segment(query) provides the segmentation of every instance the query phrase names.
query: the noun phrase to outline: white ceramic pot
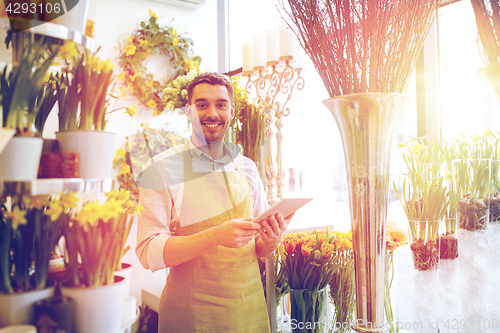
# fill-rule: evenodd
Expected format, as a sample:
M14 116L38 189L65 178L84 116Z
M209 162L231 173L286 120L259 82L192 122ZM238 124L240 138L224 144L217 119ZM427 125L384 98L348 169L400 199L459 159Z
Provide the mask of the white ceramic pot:
M120 330L122 318L122 310L124 302L123 290L125 278L121 277L115 276L115 282L111 284L103 286L91 288L75 288L62 285L61 290L63 296L72 298L75 303L75 323L76 332L81 333L114 333Z
M90 0L78 0L76 6L71 9L67 8L68 10L65 14L58 17L50 22L58 24L65 26L70 29L80 32L82 35L85 34L85 30L88 13L89 4ZM66 7L71 4L69 1L65 1Z
M123 296L124 298L129 296L130 294L130 290L132 275L132 265L128 263L122 263L122 269L115 271L114 275L123 277L125 279L123 291Z
M86 179L106 179L111 177L112 165L115 151L115 140L116 134L110 132L98 131L75 130L77 131L64 131L56 132L56 137L59 144L59 148L61 152L77 152L80 156L80 160L79 177Z
M20 293L6 294L0 293L0 327L12 325L29 324L32 322L34 313L33 310L33 304L43 299L53 296L54 292L54 287L52 286L41 290L37 290Z
M0 329L0 333L37 333L37 329L35 326L31 325L11 325Z
M12 137L0 156L0 179L11 181L30 181L37 178L43 143L43 139L34 137Z

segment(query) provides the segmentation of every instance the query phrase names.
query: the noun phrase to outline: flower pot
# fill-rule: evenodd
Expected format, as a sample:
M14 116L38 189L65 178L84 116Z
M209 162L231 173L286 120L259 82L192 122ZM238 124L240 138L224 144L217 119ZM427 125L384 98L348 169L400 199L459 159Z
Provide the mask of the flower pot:
M75 152L79 154L79 172L80 178L89 179L105 179L111 177L112 165L114 154L115 133L100 131L92 131L64 131L56 132L56 136L59 146L61 152Z
M39 165L43 142L43 138L27 137L13 137L0 155L0 179L8 181L29 181L37 179Z
M34 324L38 330L38 332L59 332L72 333L73 331L75 311L74 310L74 302L71 298L65 297L55 296L36 302L34 305Z
M52 20L51 22L65 26L70 29L77 31L83 35L85 34L85 30L87 19L90 0L78 0L73 8L67 8L67 12L63 15L61 15ZM69 2L69 1L66 4L66 6L76 2L75 1Z
M122 268L118 270L115 271L114 275L117 276L123 277L125 279L124 283L123 292L123 296L124 298L129 296L130 294L130 290L132 275L132 265L128 263L122 263Z
M54 287L52 286L42 289L19 293L5 294L0 293L0 327L11 325L27 324L32 322L34 318L33 305L35 302L51 297L54 293Z
M124 278L115 276L115 282L111 284L92 288L78 287L68 287L63 283L61 290L63 296L73 298L75 306L75 331L79 333L114 333L119 331L121 324L122 309L124 300L123 297Z
M291 308L290 327L292 333L319 333L328 332L328 327L326 319L327 303L327 295L326 288L321 290L311 291L304 289L290 291Z

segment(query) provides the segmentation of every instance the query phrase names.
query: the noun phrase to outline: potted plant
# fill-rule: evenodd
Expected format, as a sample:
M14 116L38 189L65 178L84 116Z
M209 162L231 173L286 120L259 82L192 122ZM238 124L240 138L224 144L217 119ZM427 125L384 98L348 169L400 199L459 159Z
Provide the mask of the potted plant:
M414 267L421 271L436 269L439 262L439 230L440 222L445 217L449 202L445 180L442 174L442 156L439 152L439 145L435 142L428 151L423 138L416 138L413 142L401 145L407 148L407 152L403 156L407 169L406 179L403 183L402 197L394 184L394 188L408 219L409 224L410 248L412 252Z
M120 328L120 320L123 295L124 278L114 274L120 262L124 248L125 241L128 234L133 216L141 212L141 206L134 203L130 196L130 192L120 189L106 194L107 198L104 203L94 202L87 202L70 218L64 221L63 228L63 233L66 240L67 266L69 278L61 287L62 294L75 300L76 321L77 331L81 333L90 332L114 332Z
M86 52L77 56L72 62L68 62L64 72L58 77L57 88L58 99L60 103L59 110L59 131L55 133L61 152L77 152L80 156L80 168L79 173L81 178L110 178L114 146L114 142L116 134L104 131L106 123L106 112L109 102L108 90L112 80L113 70L110 61L104 61Z
M0 89L3 111L2 124L4 128L15 130L15 134L0 155L0 178L5 180L22 181L29 181L37 178L38 169L43 141L41 136L46 118L55 103L53 85L47 82L46 74L57 52L56 50L48 50L39 43L33 43L23 51L18 63L14 65L10 73L6 65L0 80Z
M20 196L11 197L11 202L8 206L3 200L0 207L0 327L12 324L22 324L30 322L33 315L32 304L39 300L51 296L54 291L53 284L48 279L49 262L52 254L61 236L61 214L64 210L63 206L59 209L54 208L61 200L54 197L42 196ZM65 202L71 202L71 198L64 194L61 199Z

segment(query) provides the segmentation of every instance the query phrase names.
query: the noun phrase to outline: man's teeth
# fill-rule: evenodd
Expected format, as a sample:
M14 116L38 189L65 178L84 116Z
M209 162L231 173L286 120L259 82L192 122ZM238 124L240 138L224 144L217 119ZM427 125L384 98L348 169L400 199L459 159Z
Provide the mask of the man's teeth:
M205 126L213 128L217 127L219 124L217 123L209 123L211 124L207 123L206 122Z

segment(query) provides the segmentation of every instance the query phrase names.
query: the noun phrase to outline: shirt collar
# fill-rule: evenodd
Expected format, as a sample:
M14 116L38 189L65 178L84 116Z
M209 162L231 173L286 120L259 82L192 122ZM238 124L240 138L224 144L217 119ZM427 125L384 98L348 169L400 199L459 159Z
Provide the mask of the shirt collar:
M239 145L228 142L224 142L223 146L224 156L220 159L214 160L208 155L199 149L192 143L192 139L190 137L189 142L189 150L192 158L195 158L201 160L211 161L215 163L225 165L234 161L238 155L240 150Z

